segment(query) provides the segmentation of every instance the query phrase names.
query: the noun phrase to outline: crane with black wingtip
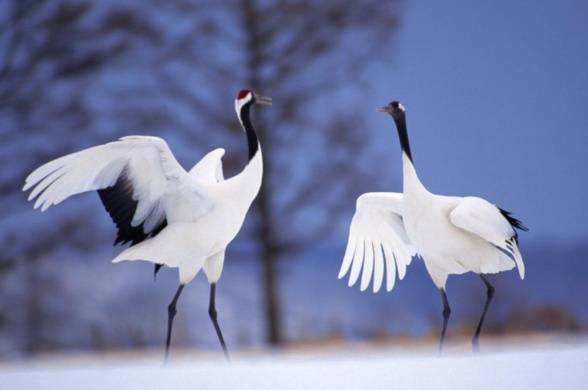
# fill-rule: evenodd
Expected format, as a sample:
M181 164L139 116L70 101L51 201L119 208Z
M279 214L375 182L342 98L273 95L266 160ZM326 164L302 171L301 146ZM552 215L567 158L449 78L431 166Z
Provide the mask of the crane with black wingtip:
M55 159L34 170L26 179L23 191L31 190L28 200L35 200L34 207L43 211L74 195L90 191L98 191L101 201L118 228L116 243L131 243L112 262L143 260L155 263L155 275L161 266L177 268L179 272L179 286L169 306L165 356L167 361L177 301L184 288L202 268L210 284L209 314L226 358L230 357L218 322L215 302L216 286L222 272L226 247L234 238L241 228L247 213L261 186L263 174L263 157L255 129L250 119L250 108L256 104L271 105L271 99L245 89L239 92L235 101L235 111L246 135L249 151L248 162L240 173L228 179L223 178L222 163L223 149L216 149L208 154L189 171L182 168L163 139L149 136L128 136L113 142L93 147Z
M449 317L451 312L446 292L446 284L449 274L477 273L486 287L486 301L472 340L474 350L478 349L480 332L495 290L485 275L511 270L516 266L522 280L525 275L525 268L519 248L517 230L527 230L522 223L506 211L479 197L440 196L429 192L419 179L414 166L409 141L404 106L396 100L377 110L390 114L395 122L401 147L403 171L403 193L365 193L357 199L356 211L351 222L348 242L340 271L339 279L350 273L349 286L355 285L361 274L360 290L365 290L373 280L373 291L377 292L381 288L385 275L388 292L394 287L396 276L402 280L412 259L418 255L423 259L428 272L441 295L443 306L443 324L439 344L439 352L442 351Z

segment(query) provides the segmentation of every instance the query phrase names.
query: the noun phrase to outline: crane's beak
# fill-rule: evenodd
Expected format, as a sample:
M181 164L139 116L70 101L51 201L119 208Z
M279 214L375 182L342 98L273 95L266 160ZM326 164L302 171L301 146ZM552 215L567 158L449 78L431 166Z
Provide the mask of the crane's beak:
M272 98L257 94L255 94L255 102L262 105L272 105Z
M390 110L389 106L384 106L377 108L377 112L384 112L389 113L390 111Z

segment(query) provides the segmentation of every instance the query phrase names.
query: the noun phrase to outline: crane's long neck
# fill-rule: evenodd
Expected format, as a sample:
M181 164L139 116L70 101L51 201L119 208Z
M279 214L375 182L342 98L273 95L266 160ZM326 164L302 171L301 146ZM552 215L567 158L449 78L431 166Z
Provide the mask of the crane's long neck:
M396 125L402 152L408 159L412 164L412 156L411 152L410 145L406 123L406 118L404 114L401 116L397 116L393 117Z
M425 188L420 181L417 175L414 165L411 151L406 122L406 118L404 113L393 116L396 125L402 153L403 169L403 192L408 195L427 192Z
M235 177L235 182L239 188L241 198L247 200L248 202L253 200L259 191L261 185L263 173L263 161L261 149L255 129L251 123L250 116L251 102L241 107L237 112L239 119L246 134L248 146L248 162L242 172Z
M249 162L253 159L258 151L259 151L260 147L256 132L251 122L250 117L250 109L252 104L245 104L241 109L238 115L247 137L248 147L249 152L248 156Z

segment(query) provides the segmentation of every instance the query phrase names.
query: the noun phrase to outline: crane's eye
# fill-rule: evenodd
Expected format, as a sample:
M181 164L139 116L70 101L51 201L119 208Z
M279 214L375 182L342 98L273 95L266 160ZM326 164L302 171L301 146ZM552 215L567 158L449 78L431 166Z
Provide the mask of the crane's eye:
M394 108L397 109L399 108L399 103L398 101L394 101L389 104Z

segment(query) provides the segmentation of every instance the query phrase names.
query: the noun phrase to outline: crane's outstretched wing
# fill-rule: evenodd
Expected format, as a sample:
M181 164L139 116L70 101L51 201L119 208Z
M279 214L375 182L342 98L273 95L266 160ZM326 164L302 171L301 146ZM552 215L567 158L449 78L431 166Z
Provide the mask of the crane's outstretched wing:
M349 286L353 286L359 278L360 271L362 271L361 285L360 289L364 292L373 278L373 292L379 291L383 281L385 267L386 269L387 292L393 289L397 270L399 279L404 279L407 267L416 253L406 234L402 218L402 194L396 193L367 193L360 196L357 200L356 211L351 223L347 247L338 278L344 277L350 269Z
M525 274L525 268L521 254L518 245L518 235L515 229L527 230L521 222L511 216L509 212L501 209L487 201L481 198L475 197L464 197L449 215L450 221L456 226L476 235L492 244L515 261L522 280Z
M136 136L128 136L114 142L90 148L58 158L38 168L27 177L23 191L32 189L28 200L36 199L34 207L44 211L51 206L58 204L70 196L89 191L97 190L106 209L119 229L116 243L129 241L135 244L161 231L166 226L166 211L162 197L181 183L187 183L189 179L188 173L180 166L164 140L156 137ZM184 194L193 200L195 214L204 214L211 206L205 196L199 193L197 184L188 183Z
M189 171L189 175L194 178L202 181L206 183L217 183L225 180L223 172L222 159L225 153L225 149L221 148L217 148L206 155Z

